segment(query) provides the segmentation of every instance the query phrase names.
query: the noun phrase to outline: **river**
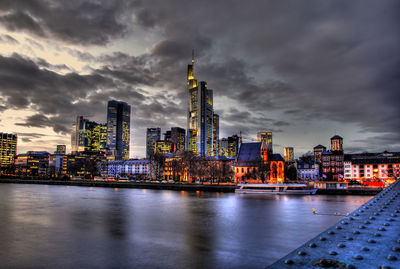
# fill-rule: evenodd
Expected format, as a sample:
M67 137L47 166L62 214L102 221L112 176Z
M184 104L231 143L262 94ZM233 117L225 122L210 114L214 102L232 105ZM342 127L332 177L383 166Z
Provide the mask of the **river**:
M313 215L312 208L322 213L337 213L346 214L356 209L371 198L371 196L321 195L307 196L265 196L244 194L135 189L122 189L64 186L9 184L0 184L0 268L264 268L331 226L344 217L329 215Z

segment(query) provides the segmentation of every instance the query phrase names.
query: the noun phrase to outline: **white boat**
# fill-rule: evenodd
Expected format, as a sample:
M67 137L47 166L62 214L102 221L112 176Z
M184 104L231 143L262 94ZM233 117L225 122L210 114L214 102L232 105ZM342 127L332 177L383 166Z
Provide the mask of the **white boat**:
M235 193L250 194L293 194L308 195L312 195L316 193L317 189L311 187L305 184L238 184L239 189L235 189Z

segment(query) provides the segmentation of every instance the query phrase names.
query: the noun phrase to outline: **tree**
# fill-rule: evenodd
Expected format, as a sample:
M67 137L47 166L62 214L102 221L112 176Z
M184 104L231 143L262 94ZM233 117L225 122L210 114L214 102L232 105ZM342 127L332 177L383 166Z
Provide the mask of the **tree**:
M150 161L150 166L151 174L152 178L157 180L161 180L163 175L163 171L165 159L165 157L163 154L156 152L151 156Z

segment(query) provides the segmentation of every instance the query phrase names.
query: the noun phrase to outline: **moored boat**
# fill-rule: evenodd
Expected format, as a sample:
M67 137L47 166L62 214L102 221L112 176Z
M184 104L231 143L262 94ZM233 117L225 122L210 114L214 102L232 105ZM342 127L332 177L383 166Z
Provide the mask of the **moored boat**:
M308 195L312 195L316 193L317 189L311 187L305 184L291 184L238 184L239 188L235 190L236 193L247 194L287 194Z

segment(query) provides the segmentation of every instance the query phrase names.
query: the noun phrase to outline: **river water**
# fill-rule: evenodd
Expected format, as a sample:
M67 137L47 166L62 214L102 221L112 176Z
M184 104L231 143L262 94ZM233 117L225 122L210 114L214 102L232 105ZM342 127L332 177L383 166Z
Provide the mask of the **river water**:
M343 217L327 215L313 215L312 208L322 213L348 213L354 210L370 199L370 196L347 196L325 195L303 196L267 196L226 193L211 193L161 190L129 189L10 184L0 184L0 268L264 268L275 261L339 221Z

